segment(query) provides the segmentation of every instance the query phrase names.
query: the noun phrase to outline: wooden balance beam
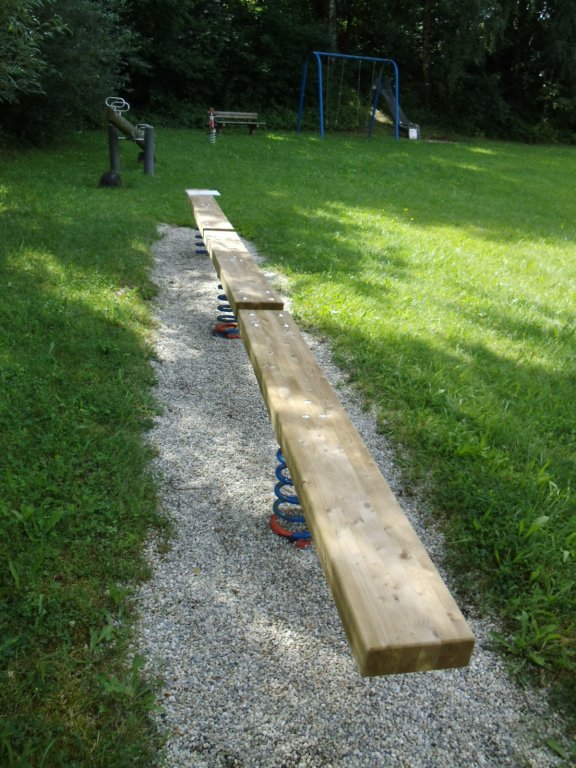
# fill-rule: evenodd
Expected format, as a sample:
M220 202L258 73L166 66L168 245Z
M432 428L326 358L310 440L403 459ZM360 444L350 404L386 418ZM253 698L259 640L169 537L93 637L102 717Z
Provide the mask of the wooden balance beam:
M212 195L218 195L218 191L212 190L207 191L201 190L186 190L187 194L197 226L203 238L207 230L216 230L235 231L234 227L229 221Z
M265 304L263 309L250 309L237 297L252 279L262 285L254 270L259 270L226 218L211 196L198 190L188 197L220 279L227 274L231 302L235 301L241 332L278 440L286 461L352 650L362 676L371 676L461 667L469 663L475 638L430 558L288 312ZM248 270L245 283L241 274L244 267Z
M325 574L361 675L370 676L466 666L469 662L475 639L455 602L358 433L340 403L288 311L241 310L238 317L242 335Z
M237 233L224 230L206 230L204 242L229 302L235 314L241 309L255 309L259 308L276 309L283 309L284 301L270 284Z

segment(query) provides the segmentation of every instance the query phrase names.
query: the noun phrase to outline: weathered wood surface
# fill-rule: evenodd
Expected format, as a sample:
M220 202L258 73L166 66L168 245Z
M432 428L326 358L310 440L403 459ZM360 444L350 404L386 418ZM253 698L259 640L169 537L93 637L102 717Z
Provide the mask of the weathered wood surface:
M232 309L235 313L240 309L283 309L284 301L273 288L236 232L213 230L207 230L204 239L205 244Z
M252 112L224 111L220 110L216 110L212 113L216 119L227 120L238 120L243 121L258 122L258 113Z
M265 122L258 119L258 113L215 110L212 112L215 122L218 127L224 127L227 125L248 125L250 133L253 133L256 127L260 127L266 124Z
M213 196L202 194L187 194L198 229L203 237L207 230L221 230L234 231L234 227L227 218Z
M361 675L369 676L465 666L469 662L475 638L450 593L355 428L342 407L288 311L242 310L238 315L242 334L280 445L286 460L321 562Z

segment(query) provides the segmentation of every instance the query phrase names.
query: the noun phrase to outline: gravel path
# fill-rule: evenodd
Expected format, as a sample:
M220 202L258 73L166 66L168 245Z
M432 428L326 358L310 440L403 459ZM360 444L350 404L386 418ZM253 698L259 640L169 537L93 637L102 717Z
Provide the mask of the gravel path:
M156 348L157 398L165 408L150 436L158 452L157 464L163 512L174 521L176 533L171 551L160 555L151 542L148 552L154 574L137 595L141 614L138 650L146 656L148 671L165 680L157 719L166 738L165 765L174 768L193 766L209 768L329 768L549 767L561 764L543 742L560 731L561 723L548 709L544 697L520 690L509 677L500 659L486 647L490 622L469 617L478 642L470 667L460 670L366 679L359 677L314 549L298 550L274 535L268 527L273 495L276 443L243 342L212 337L218 280L207 256L194 254L194 229L161 226L154 278L158 286ZM404 496L390 449L375 431L373 417L364 411L331 361L328 344L310 338L313 351L440 570L442 566L442 540L433 532L422 528L415 499Z

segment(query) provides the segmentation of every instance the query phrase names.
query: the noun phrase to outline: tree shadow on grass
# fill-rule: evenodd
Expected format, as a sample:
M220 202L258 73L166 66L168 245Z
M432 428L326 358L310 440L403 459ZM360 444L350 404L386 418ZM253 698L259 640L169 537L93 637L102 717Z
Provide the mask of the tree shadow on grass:
M119 596L125 585L145 574L140 545L155 520L155 486L148 472L149 454L141 435L155 409L148 391L152 382L144 339L146 323L138 292L147 284L147 257L129 230L118 223L112 241L102 234L107 210L92 210L71 168L55 170L50 163L36 176L28 169L11 167L5 178L9 204L0 214L2 233L0 272L0 430L3 442L0 454L0 523L1 527L0 560L11 565L2 571L2 667L13 671L4 695L12 702L9 743L15 754L36 750L40 753L90 755L103 734L108 744L131 717L143 717L134 696L111 728L109 718L113 707L99 676L116 669L102 647L90 650L95 637L108 626L106 616L119 614L126 607ZM76 718L91 721L80 737L68 714L72 705ZM17 184L8 178L21 173ZM119 667L123 651L117 648Z

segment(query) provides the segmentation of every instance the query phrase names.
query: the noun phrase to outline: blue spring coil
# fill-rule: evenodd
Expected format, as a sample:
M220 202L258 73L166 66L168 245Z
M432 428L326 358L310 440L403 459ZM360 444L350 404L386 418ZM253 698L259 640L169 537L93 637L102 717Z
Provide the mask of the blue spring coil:
M235 316L231 306L228 302L227 295L223 293L218 295L218 302L220 302L217 307L220 314L216 317L219 322L236 322L236 316ZM222 286L218 284L218 287L221 291Z
M294 491L293 485L286 462L280 448L276 454L278 462L275 472L277 482L274 488L276 498L273 505L273 514L270 520L270 527L274 532L301 547L311 543L311 534L306 528L306 522L301 510L298 498Z
M213 328L213 335L229 339L239 339L240 335L237 320L225 294L223 293L218 295L218 310L217 321ZM201 234L195 234L196 244L195 253L199 255L207 255L208 253ZM218 285L219 290L223 290L223 285Z
M230 339L240 339L240 333L236 317L226 295L223 293L218 295L218 309L217 322L213 329L213 334ZM217 289L222 290L223 286L219 284Z
M199 255L208 255L208 252L206 248L201 234L197 234L195 237L197 241L196 246L195 253Z

